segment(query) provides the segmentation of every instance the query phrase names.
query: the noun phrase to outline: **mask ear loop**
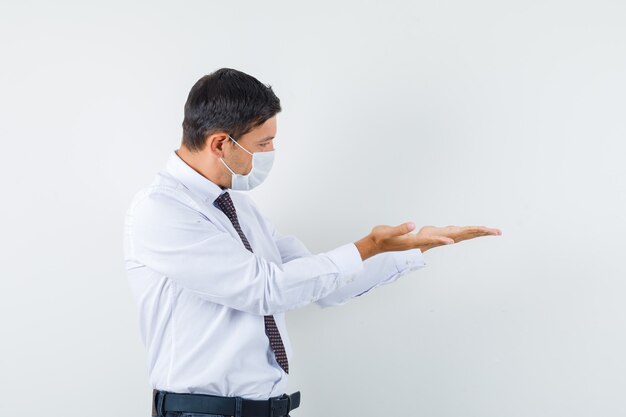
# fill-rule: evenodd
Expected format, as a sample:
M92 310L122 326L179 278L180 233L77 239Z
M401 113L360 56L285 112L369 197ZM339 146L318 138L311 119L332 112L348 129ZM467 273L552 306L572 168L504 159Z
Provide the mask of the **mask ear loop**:
M242 146L229 135L228 135L230 139L234 141L235 143L236 144L241 148L248 153L248 154L253 155L253 153L251 153Z
M255 154L251 153L242 146L236 141L228 134L228 137L235 142L236 146L237 145L246 152L252 156L252 163L254 166L254 155ZM232 174L240 176L246 177L251 174L250 173L243 175L234 173L225 163L221 157L220 159L222 162L229 170Z
M223 158L220 157L220 160L225 167L232 173L230 174L237 175L239 174L237 174L233 171L228 166L224 161Z
M225 161L221 157L219 158L223 165L229 170L232 175L241 175L236 173L225 163ZM237 142L228 134L227 134L229 138L235 142L237 145Z

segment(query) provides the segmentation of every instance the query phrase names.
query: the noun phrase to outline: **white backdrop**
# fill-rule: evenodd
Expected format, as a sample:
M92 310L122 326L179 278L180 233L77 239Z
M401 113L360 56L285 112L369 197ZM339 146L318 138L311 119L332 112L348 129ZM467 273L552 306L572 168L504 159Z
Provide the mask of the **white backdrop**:
M426 252L426 267L341 306L322 310L314 305L287 314L294 353L289 392L302 391L302 404L293 417L383 415L445 417L618 416L626 415L626 325L624 245L626 98L626 4L620 0L570 1L448 1L242 2L235 1L127 2L1 1L0 6L0 137L2 141L2 278L0 282L0 416L149 416L151 391L133 303L123 267L123 215L133 194L153 178L180 141L183 104L195 80L221 66L239 69L272 86L285 109L278 116L275 167L265 183L250 194L282 232L297 235L315 253L364 237L375 224L485 225L501 228L503 236L482 238ZM339 198L341 207L324 203Z

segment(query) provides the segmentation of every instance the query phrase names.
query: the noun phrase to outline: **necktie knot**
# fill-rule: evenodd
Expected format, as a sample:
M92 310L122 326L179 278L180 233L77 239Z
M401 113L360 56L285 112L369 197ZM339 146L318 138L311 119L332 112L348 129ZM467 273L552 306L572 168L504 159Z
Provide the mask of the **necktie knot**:
M228 192L225 192L216 198L215 202L219 209L223 211L230 218L234 214L236 214L235 208L231 198Z
M228 218L237 232L241 239L244 245L248 250L252 252L252 248L243 232L239 223L235 208L231 198L228 192L224 192L215 200L215 204Z

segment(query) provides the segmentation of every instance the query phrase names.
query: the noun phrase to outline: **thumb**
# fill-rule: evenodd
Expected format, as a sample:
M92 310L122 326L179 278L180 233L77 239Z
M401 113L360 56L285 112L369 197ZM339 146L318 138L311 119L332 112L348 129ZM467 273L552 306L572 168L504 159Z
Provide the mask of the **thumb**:
M412 222L406 222L391 228L389 237L398 236L400 236L410 232L414 230L416 225Z
M412 222L406 222L397 226L393 226L381 225L374 227L373 232L379 239L388 239L406 234L415 229L415 224Z

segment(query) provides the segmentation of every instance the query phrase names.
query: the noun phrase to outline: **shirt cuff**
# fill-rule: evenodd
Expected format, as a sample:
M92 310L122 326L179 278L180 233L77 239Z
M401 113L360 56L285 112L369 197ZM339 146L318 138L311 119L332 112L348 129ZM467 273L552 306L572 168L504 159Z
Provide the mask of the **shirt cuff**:
M426 265L423 254L419 248L402 251L392 251L397 269L400 273L408 269L411 270L422 267Z
M363 261L357 247L354 243L349 243L325 253L337 267L340 271L340 275L345 282L352 282L363 270Z

